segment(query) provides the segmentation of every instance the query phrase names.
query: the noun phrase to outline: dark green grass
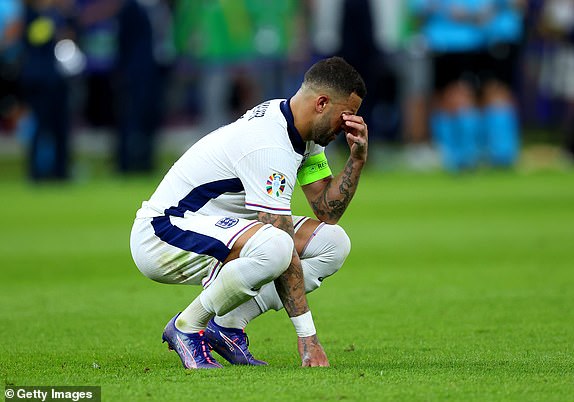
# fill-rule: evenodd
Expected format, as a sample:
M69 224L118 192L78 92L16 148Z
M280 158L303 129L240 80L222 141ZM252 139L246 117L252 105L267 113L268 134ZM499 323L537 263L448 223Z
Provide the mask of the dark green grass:
M390 174L369 174L363 178L359 193L341 224L347 229L354 247L343 269L309 297L321 340L333 366L325 369L300 369L294 332L284 312L270 312L248 326L254 354L270 362L270 367L227 367L216 371L183 371L176 355L159 342L164 324L199 292L199 288L156 284L139 274L131 260L128 243L131 220L141 201L149 196L159 179L99 179L83 183L38 186L6 179L1 182L2 205L0 209L0 375L6 385L100 385L104 401L147 400L320 400L466 400L574 401L574 172L551 172L532 174L489 172L466 176ZM295 210L307 212L308 208L297 193Z

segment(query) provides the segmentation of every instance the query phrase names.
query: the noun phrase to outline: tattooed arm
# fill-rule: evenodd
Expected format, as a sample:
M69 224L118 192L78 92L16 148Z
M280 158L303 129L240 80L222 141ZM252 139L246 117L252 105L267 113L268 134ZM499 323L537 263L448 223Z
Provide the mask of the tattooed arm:
M368 130L366 125L360 116L345 114L343 118L345 122L346 137L350 150L350 155L344 168L336 177L329 177L307 185L302 187L304 193L317 218L322 221L331 224L336 224L347 208L356 191L361 173L363 167L367 159L368 139Z
M297 317L309 311L306 295L303 275L300 258L294 247L292 260L287 270L274 281L277 292L289 317ZM325 353L316 335L298 338L298 348L302 362L302 366L328 366L329 364ZM258 214L258 220L264 223L268 223L287 232L294 238L294 232L292 218L290 215L278 215L260 212Z
M291 264L281 276L275 280L275 285L280 298L289 316L294 317L306 313L309 309L307 303L304 285L303 275L300 260L296 250L294 249ZM274 226L285 231L292 237L294 237L294 232L293 223L291 215L280 215L258 212L258 221L271 224Z

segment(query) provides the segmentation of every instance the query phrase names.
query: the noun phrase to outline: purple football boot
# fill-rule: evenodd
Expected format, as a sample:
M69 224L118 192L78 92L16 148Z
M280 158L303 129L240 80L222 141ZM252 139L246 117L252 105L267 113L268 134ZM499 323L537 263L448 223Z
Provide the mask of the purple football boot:
M169 321L164 330L162 337L163 342L167 342L170 350L175 350L179 356L183 364L186 369L201 369L222 368L223 366L216 361L211 355L210 351L204 331L197 333L186 333L182 332L176 328L175 323L179 313Z
M230 363L236 365L252 365L256 366L267 365L267 362L255 359L248 349L249 341L246 333L241 329L227 328L217 325L212 318L208 324L205 332L205 336L211 348Z

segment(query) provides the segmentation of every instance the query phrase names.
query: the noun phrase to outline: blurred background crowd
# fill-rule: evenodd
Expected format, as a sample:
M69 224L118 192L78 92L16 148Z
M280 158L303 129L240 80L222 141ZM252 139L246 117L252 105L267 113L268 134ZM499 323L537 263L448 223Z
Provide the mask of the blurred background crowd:
M369 92L360 111L369 125L373 166L384 166L400 155L403 165L416 170L442 169L455 173L487 168L512 169L521 159L525 144L538 141L551 144L566 161L574 156L574 0L65 0L0 0L0 137L15 139L25 151L28 177L33 181L70 179L73 170L75 137L104 132L113 139L109 151L115 162L115 170L122 173L145 173L155 171L160 146L181 132L188 141L240 116L245 110L266 99L290 97L296 90L306 69L318 59L338 54L354 65L365 78Z

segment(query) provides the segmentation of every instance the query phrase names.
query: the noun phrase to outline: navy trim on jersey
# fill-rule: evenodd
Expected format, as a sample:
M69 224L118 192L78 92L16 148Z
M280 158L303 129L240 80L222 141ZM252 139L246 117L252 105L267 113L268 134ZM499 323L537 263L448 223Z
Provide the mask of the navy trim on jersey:
M222 262L226 259L230 251L224 243L216 239L196 232L184 230L172 224L169 216L161 216L153 218L151 223L154 229L155 234L163 241L171 245L181 249L199 254L208 255L213 257Z
M287 122L287 129L290 140L293 147L296 152L301 155L304 155L306 147L305 143L302 139L300 134L296 128L294 121L294 117L290 107L290 98L285 101L281 101L280 107L281 111L285 118Z
M261 208L272 211L279 211L291 213L291 209L289 208L283 208L271 207L259 204L249 203L245 202L247 203L245 204L248 208L249 206L253 207L256 207Z
M164 211L165 215L169 215L183 217L186 211L190 211L195 212L202 208L209 201L218 197L223 194L228 192L233 193L237 193L244 190L243 184L239 178L232 178L206 183L193 189L179 202L177 207L172 207Z

